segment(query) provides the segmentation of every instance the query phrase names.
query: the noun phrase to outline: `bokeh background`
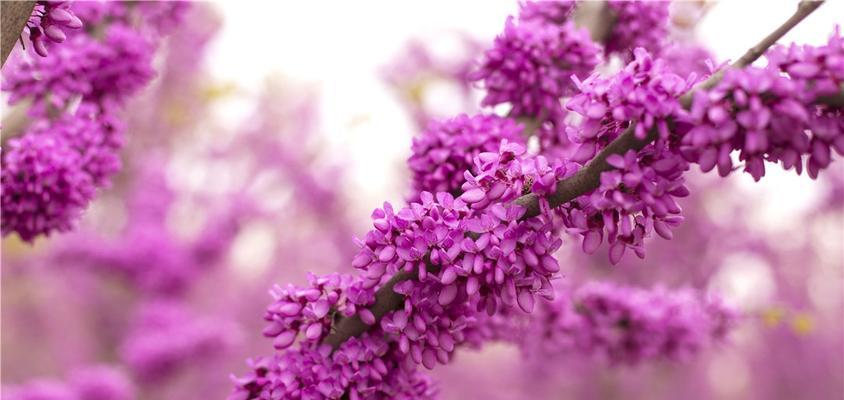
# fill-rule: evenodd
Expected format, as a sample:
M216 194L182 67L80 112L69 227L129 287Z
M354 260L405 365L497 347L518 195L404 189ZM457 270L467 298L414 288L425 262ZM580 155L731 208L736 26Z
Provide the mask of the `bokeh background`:
M122 173L88 210L77 231L26 244L11 236L2 240L2 383L6 388L39 379L63 379L73 369L86 365L109 364L129 376L141 399L220 398L230 391L229 374L245 372L245 358L273 352L270 341L261 337L262 317L273 284L304 283L307 272L351 271L352 238L367 231L370 211L386 200L401 205L410 187L406 165L412 138L429 118L476 111L481 93L462 77L519 6L515 1L342 2L338 1L226 2L196 3L157 57L158 79L128 108L129 136ZM671 242L653 238L644 261L628 259L612 268L602 247L593 257L581 254L577 245L563 246L560 257L567 285L598 279L642 286L692 287L719 294L745 314L740 327L725 344L688 361L615 368L602 361L575 357L545 360L541 365L523 360L517 349L502 344L459 353L454 364L434 370L444 399L609 398L833 399L844 395L844 164L839 159L816 181L771 167L761 183L742 173L723 178L692 174L693 195L682 204L688 217ZM721 61L736 58L793 12L792 0L710 2L692 35ZM785 37L784 42L824 44L834 24L844 22L844 1L830 1Z

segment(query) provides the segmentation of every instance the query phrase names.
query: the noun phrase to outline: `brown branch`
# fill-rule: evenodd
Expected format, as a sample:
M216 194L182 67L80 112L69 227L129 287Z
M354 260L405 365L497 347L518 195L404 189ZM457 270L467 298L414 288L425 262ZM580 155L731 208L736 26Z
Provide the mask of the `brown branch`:
M843 84L838 94L821 96L815 99L816 103L838 108L844 108L844 84Z
M639 150L655 139L657 134L654 130L650 131L645 139L635 138L635 120L623 133L605 148L583 168L572 176L558 182L554 193L546 198L552 207L557 207L597 188L600 181L600 174L613 168L605 161L611 154L622 154L631 149ZM787 32L822 4L822 1L802 1L794 15L731 65L738 68L746 66L754 61ZM403 296L392 291L395 285L415 277L415 273L402 271L396 274L382 287L376 293L376 302L370 309L375 315L377 324L383 316L390 311L400 308L404 300ZM371 327L361 321L357 315L349 318L341 318L335 325L334 330L322 341L335 348L351 337L356 337L367 331ZM522 219L539 215L539 195L528 194L514 201L528 209ZM700 84L681 97L684 107L688 107L685 100L689 102L694 91L713 87L720 81L722 74L714 74L710 78ZM428 268L437 268L428 264Z
M0 4L0 67L5 64L7 58L19 37L34 8L36 1L2 1Z
M380 322L381 318L389 312L401 308L404 303L404 296L395 292L393 288L399 283L416 278L416 273L402 271L397 273L382 287L376 292L375 299L375 304L369 309L375 316L376 324ZM362 334L368 330L370 326L363 322L357 314L351 317L343 317L334 325L333 330L322 342L328 344L334 349L338 348L341 344L351 337L356 337ZM429 271L433 271L431 264L427 264Z

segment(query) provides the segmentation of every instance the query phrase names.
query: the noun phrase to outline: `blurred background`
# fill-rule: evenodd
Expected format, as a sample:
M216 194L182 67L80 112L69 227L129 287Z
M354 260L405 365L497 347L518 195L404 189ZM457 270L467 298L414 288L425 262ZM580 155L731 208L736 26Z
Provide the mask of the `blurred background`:
M406 162L412 139L431 118L476 112L482 93L464 78L519 5L514 1L340 2L223 2L195 3L156 57L157 80L128 106L128 145L123 154L124 170L88 210L77 231L25 244L12 235L2 240L2 382L5 388L37 380L61 380L81 365L108 365L126 376L140 399L221 398L230 391L229 373L244 373L246 358L273 352L270 341L260 335L271 286L305 282L308 273L351 272L349 261L356 251L352 238L367 232L370 212L384 201L402 205L410 187ZM604 248L588 257L576 246L564 245L559 258L568 285L598 279L642 286L692 287L719 294L747 316L729 342L687 362L620 367L578 357L527 362L515 348L503 345L459 353L454 364L434 369L443 399L606 398L832 399L844 394L844 163L838 160L816 181L771 166L761 183L742 173L723 178L691 173L692 196L683 199L686 220L671 240L651 239L646 260L628 258L611 268ZM735 59L792 14L795 1L681 2L674 22L721 61ZM830 1L790 33L782 42L823 44L844 14L844 1ZM692 7L700 18L695 28L688 28L683 7Z

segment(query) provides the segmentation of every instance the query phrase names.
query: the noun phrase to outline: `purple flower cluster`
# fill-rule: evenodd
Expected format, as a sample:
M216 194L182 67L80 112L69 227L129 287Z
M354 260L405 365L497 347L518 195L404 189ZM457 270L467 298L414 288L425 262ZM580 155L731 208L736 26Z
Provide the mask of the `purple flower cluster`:
M642 47L654 54L659 54L668 32L669 1L627 0L608 0L607 5L614 15L613 26L605 45L606 53L618 53L626 62L634 58L633 50Z
M3 71L3 91L9 92L9 102L14 105L24 99L33 100L28 112L33 120L21 138L12 140L9 150L4 152L2 180L3 235L16 231L26 242L54 231L67 231L92 199L97 188L109 185L110 179L121 167L118 152L123 145L123 122L116 116L120 106L155 76L151 65L155 46L138 31L122 23L113 23L106 27L102 40L84 32L69 37L64 44L43 57L31 60L20 58L9 64ZM41 23L66 18L69 14L67 3L57 4L47 2L48 11ZM48 33L57 28L52 25Z
M67 382L46 379L36 380L15 386L3 386L3 400L130 400L136 398L135 389L126 375L121 371L113 367L104 365L96 365L79 368L71 372Z
M163 377L169 376L176 370L187 364L212 357L225 351L234 339L236 333L230 325L214 319L195 317L183 302L172 300L158 300L142 305L131 330L121 345L120 352L121 358L137 378L143 381L152 382Z
M800 47L794 44L788 47L783 46L775 47L766 53L769 64L786 73L798 86L797 92L809 109L808 129L813 133L809 145L810 151L806 169L811 177L817 177L819 170L827 167L831 161L830 148L835 149L839 154L844 155L844 114L841 107L812 104L817 97L836 95L844 91L844 40L840 33L840 27L837 26L826 45L817 47L805 45Z
M72 223L93 197L96 187L108 185L110 177L120 168L120 161L115 151L122 145L122 127L105 123L105 119L85 115L88 108L80 107L76 116L66 115L52 122L38 118L23 137L11 139L2 161L3 169L1 177L3 191L0 201L2 205L3 235L16 231L23 240L30 241L39 235L48 234L52 231L66 231L72 228Z
M519 13L519 19L522 21L537 21L541 23L562 25L567 21L577 4L577 0L542 0L538 1L528 1L520 2Z
M562 242L552 233L553 227L548 218L542 217L519 221L525 210L515 205L494 204L487 210L473 213L463 201L441 191L436 197L424 191L421 196L422 201L396 212L388 204L373 213L375 229L369 232L353 265L366 271L367 279L382 281L398 271L416 273L418 279L398 283L394 290L405 296L404 307L384 317L381 323L382 329L397 336L401 353L409 353L413 360L431 369L437 362L446 363L455 346L464 340L461 330L471 323L472 313L484 310L493 315L501 304L511 306L517 304L528 313L534 306L534 295L553 297L550 281L560 268L552 255ZM474 232L474 236L466 236L466 232Z
M2 177L2 231L4 235L16 231L23 240L30 241L40 234L46 234L54 230L66 231L72 228L71 223L78 215L93 195L95 189L90 176L78 168L79 154L70 147L63 138L46 135L28 135L11 140L3 160Z
M710 302L697 296L691 292L671 292L660 289L650 291L607 284L595 284L579 289L574 298L574 305L585 327L580 330L580 343L591 351L600 353L614 362L634 363L651 358L683 359L699 351L708 339L723 339L725 321L735 319L734 311L725 307L719 302Z
M737 313L717 299L708 299L691 290L670 291L660 288L648 290L605 283L590 283L576 290L571 299L562 296L553 302L543 304L519 329L518 341L527 355L545 360L549 357L573 354L597 355L614 364L635 364L652 359L684 360L698 353L709 344L723 341L736 322Z
M564 114L559 98L573 93L572 77L586 77L601 60L600 48L592 42L586 30L577 29L571 21L561 26L532 20L515 22L511 16L506 23L504 32L496 38L493 48L486 51L480 68L469 76L472 80L481 81L486 94L481 104L488 107L508 102L511 106L510 116L544 119L556 119Z
M227 253L239 232L244 220L256 212L253 204L245 201L234 201L224 209L211 214L203 225L199 236L189 241L179 238L171 232L166 223L168 213L174 200L174 193L167 184L162 166L150 164L139 167L142 171L136 181L139 188L134 191L135 196L127 200L127 213L129 220L117 238L108 238L86 232L71 236L60 244L51 254L52 261L60 266L78 265L107 274L120 276L134 290L145 295L170 297L184 295L201 274L217 264Z
M473 210L484 209L492 205L500 203L507 203L528 192L532 192L538 195L546 195L552 193L555 189L557 181L573 174L578 166L572 163L566 163L558 160L552 164L544 156L526 156L524 147L520 144L502 141L497 152L488 152L480 153L474 160L474 168L464 172L465 181L462 185L463 194L459 198L469 204Z
M467 170L473 172L473 161L477 155L483 152L496 152L502 140L524 144L521 134L523 127L512 119L491 115L482 115L468 116L463 114L450 119L431 122L427 129L419 136L415 137L411 148L412 154L407 163L413 175L413 188L412 201L418 201L420 192L447 192L457 196L462 192L461 187L465 181L464 174Z
M662 60L653 60L646 50L638 47L633 61L611 78L603 78L595 74L579 84L581 92L568 101L567 107L582 116L580 124L569 129L573 140L580 145L571 157L573 161L582 163L591 160L595 154L620 135L631 121L637 121L634 132L637 137L643 138L652 130L659 132L659 139L638 152L631 150L623 155L612 155L606 161L615 169L602 173L600 187L590 195L582 196L564 208L563 222L570 232L583 235L583 251L593 253L605 238L610 245L609 253L611 263L618 263L629 246L640 257L644 257L643 240L653 232L667 239L672 237L671 229L682 221L681 210L674 198L688 196L688 191L684 184L683 173L688 170L688 162L676 152L671 138L669 124L682 110L678 97L690 88L695 78L691 76L685 80L670 72Z
M816 46L791 44L790 46L775 46L765 53L769 65L778 69L785 73L793 80L797 82L800 88L799 94L805 96L805 101L811 101L820 96L837 94L842 90L841 86L844 81L844 39L841 35L839 25L835 28L826 45Z
M55 43L62 43L68 38L63 29L79 29L83 27L83 23L74 13L70 7L71 2L67 1L45 0L40 0L36 4L26 26L29 32L29 38L36 53L44 58L49 54L45 40L49 40Z
M147 84L155 75L151 65L154 49L153 45L136 31L124 25L111 25L106 31L104 40L100 41L88 35L76 35L47 57L14 64L14 68L4 69L3 91L11 93L9 100L12 105L25 98L30 98L35 102L29 114L46 115L53 108L64 111L73 99L81 96L83 102L96 104L107 111L115 104L120 104Z
M373 399L377 400L396 399L410 400L436 398L436 391L429 378L418 372L415 366L406 363L397 353L395 348L382 339L367 334L359 338L351 338L333 352L329 346L310 344L272 356L247 361L252 371L245 377L231 377L236 386L228 400L269 399L336 399L347 398L351 400Z
M373 325L375 318L366 307L374 302L374 292L366 280L356 280L350 275L333 274L319 277L309 273L309 287L297 287L290 285L285 288L276 285L271 293L275 300L267 309L264 317L270 324L262 331L265 336L275 338L273 344L276 349L282 350L291 346L301 333L301 342L318 344L329 332L336 313L346 317L351 317L359 311L361 319Z
M670 72L662 60L654 60L644 48L637 48L634 52L635 58L614 76L607 78L594 74L582 82L576 82L580 92L567 102L566 107L582 116L583 120L578 126L570 129L573 141L581 143L571 160L582 163L592 159L596 153L617 137L630 121L638 121L635 130L637 138L644 138L651 129L657 129L661 138L668 138L669 134L668 120L678 114L681 109L678 97L691 88L695 78L684 79Z
M445 192L420 194L420 201L397 211L388 203L372 213L373 228L359 244L361 250L351 263L363 273L354 279L340 276L311 277L309 287L277 287L265 317L269 322L264 334L275 338L274 347L287 350L274 358L261 360L253 375L237 381L236 398L253 398L273 390L295 397L318 392L324 397L336 398L356 388L377 398L389 388L384 385L383 363L401 365L400 387L413 387L417 393L428 393L427 386L419 386L414 370L419 364L431 369L438 363L447 363L459 344L478 342L479 338L469 339L462 331L472 328L480 311L495 315L497 310L518 305L525 313L534 310L537 294L545 298L553 298L552 280L560 268L553 254L561 244L546 206L541 216L522 220L525 210L520 206L504 203L531 185L549 190L562 168L553 169L541 158L522 158L525 148L503 141L497 153L480 153L475 158L479 173L472 177L471 189L462 195L476 204L487 200L486 206L470 208L466 202ZM372 330L360 338L346 341L334 352L320 343L335 320L335 312L347 317L356 315L365 323L373 326ZM398 273L412 273L416 278L398 282L392 290L405 298L399 310L388 312L379 322L367 307L374 303L374 292ZM517 192L505 187L492 194L498 201L492 205L488 190L497 186L491 179L500 174L504 185L519 183ZM359 375L347 370L349 363L371 363L378 372L373 379L371 369ZM299 346L290 350L298 336Z
M783 76L776 69L750 67L742 69L727 71L719 84L710 91L700 91L695 94L689 116L692 127L682 138L684 155L691 161L698 163L704 172L717 167L721 176L727 176L733 169L733 161L730 155L733 150L740 150L739 158L745 162L745 169L758 181L765 173L764 160L781 161L786 169L795 168L798 172L802 171L801 155L809 151L809 136L803 131L810 115L797 97L797 88L794 82Z
M135 398L135 389L126 375L121 371L112 367L103 365L98 365L73 371L70 377L70 383L80 400L129 400Z
M667 240L673 237L671 230L682 222L681 209L674 198L687 196L689 192L684 183L683 173L688 170L688 163L680 156L661 146L649 146L637 153L630 149L624 156L612 155L606 161L616 169L602 173L600 187L590 195L581 197L563 210L563 221L569 232L583 235L583 251L590 254L596 250L605 236L609 245L609 257L612 264L618 263L629 246L642 259L645 253L643 240L654 232Z
M683 121L692 126L683 136L681 149L688 160L698 163L703 171L709 171L717 166L720 176L727 176L733 169L732 151L739 150L739 160L744 161L744 169L758 181L765 173L765 161L780 162L785 169L794 168L799 175L804 168L803 157L807 156L806 168L813 179L832 162L831 148L844 155L844 123L840 106L815 104L816 98L840 93L844 82L844 42L837 29L826 45L818 47L804 46L777 47L767 53L769 64L766 68L751 67L727 71L717 86L710 90L695 93L691 109Z

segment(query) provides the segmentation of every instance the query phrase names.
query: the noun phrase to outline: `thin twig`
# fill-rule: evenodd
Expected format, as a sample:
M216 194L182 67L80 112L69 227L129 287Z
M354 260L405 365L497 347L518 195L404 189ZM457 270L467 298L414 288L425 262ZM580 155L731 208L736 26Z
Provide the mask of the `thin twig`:
M600 181L600 174L613 168L605 161L611 154L622 154L631 149L639 150L657 138L657 134L652 129L644 139L635 138L635 120L623 133L605 148L583 168L570 177L558 182L554 193L546 198L552 207L557 207L597 188ZM749 65L785 34L820 6L824 1L802 1L795 13L786 22L748 51L731 66L738 68ZM415 278L415 273L402 271L397 273L382 287L375 294L375 303L370 309L376 317L376 324L390 311L400 308L405 297L393 291L394 285ZM356 337L369 330L370 326L366 324L357 316L342 318L336 323L332 332L324 339L323 343L330 344L334 349L351 337ZM539 195L529 194L514 200L528 210L523 218L528 218L540 215ZM720 81L722 74L715 74L697 86L681 97L681 101L685 98L690 98L696 90L711 88ZM426 263L429 270L437 267Z

